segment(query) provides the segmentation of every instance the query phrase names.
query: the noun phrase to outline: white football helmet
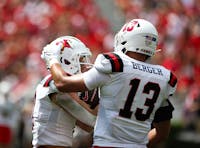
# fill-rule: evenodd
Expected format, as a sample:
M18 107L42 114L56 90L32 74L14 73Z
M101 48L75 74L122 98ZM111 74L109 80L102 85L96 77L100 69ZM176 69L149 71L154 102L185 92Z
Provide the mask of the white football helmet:
M78 39L74 37L70 36L62 36L51 42L50 45L53 44L57 44L60 42L64 43L64 47L65 48L61 49L59 60L60 63L62 68L63 68L65 72L71 75L79 73L81 73L81 66L82 64L86 64L91 66L92 65L90 62L90 58L92 54L91 55L90 49L85 46L85 44Z
M150 56L150 57L153 56L156 50L158 39L158 34L156 29L153 24L143 19L134 19L124 25L119 32L115 35L114 44L114 49L115 51L119 51L119 50L125 53L128 51L136 52L139 53Z

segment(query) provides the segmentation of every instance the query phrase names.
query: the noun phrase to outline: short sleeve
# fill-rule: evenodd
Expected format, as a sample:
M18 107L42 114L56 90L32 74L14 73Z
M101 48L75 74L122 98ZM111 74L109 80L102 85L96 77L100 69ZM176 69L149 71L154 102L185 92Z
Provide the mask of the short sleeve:
M169 89L169 96L172 96L175 92L177 87L177 83L178 81L176 76L171 72L170 71L170 75L168 83Z
M122 60L119 55L113 52L108 52L110 53L106 53L98 55L98 56L94 64L95 68L99 71L105 73L121 72L123 72L124 65L123 64Z
M169 120L173 117L173 113L172 115L174 108L170 101L169 100L165 100L165 102L163 102L162 106L159 108L158 109L155 113L154 120L152 121L157 123L163 121Z
M106 83L110 80L110 76L107 74L100 72L94 67L88 71L83 73L83 77L86 87L90 90L95 89L93 88L97 88Z

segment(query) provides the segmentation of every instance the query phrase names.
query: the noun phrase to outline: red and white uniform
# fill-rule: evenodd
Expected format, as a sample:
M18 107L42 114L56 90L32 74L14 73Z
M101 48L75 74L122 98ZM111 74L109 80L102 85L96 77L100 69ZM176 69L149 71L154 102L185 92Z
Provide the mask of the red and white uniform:
M85 73L84 74L84 81L89 90L98 87L100 90L100 100L97 120L94 131L94 142L93 146L108 147L141 148L145 148L148 141L148 132L150 131L152 121L157 122L171 119L173 109L174 109L169 100L175 91L176 87L177 79L170 71L159 65L154 65L135 60L120 52L114 52L112 53L100 54L95 61L94 67Z
M50 75L48 75L39 83L36 89L36 96L34 109L33 114L33 130L32 128L33 137L32 144L34 148L35 148L42 145L49 145L60 146L71 147L72 145L72 141L74 129L76 121L76 119L78 119L84 123L89 125L92 126L95 122L95 117L93 116L88 112L81 106L71 98L64 98L59 100L62 107L59 106L52 102L49 97L49 94L53 93L50 87L50 83L52 83L52 79Z

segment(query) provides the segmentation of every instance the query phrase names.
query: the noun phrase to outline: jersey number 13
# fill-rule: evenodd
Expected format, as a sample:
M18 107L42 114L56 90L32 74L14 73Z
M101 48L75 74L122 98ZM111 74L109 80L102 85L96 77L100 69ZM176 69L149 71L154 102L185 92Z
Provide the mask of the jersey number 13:
M150 116L154 108L154 105L158 97L160 92L160 88L159 84L151 82L147 82L144 86L143 90L141 95L142 97L142 94L149 94L151 90L153 93L152 98L146 98L144 105L148 107L148 108L146 112L147 113L143 113L143 109L141 108L136 108L135 117L136 119L140 121L144 121L148 119ZM136 78L130 81L130 85L132 86L130 90L123 109L120 109L119 116L127 118L131 118L133 112L131 111L131 107L133 103L134 99L135 96L140 84L140 80Z

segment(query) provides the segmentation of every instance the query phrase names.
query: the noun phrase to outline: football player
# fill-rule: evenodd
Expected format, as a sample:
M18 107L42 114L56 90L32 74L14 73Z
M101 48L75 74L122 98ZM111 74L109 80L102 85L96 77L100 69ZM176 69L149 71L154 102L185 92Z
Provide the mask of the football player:
M32 144L34 148L62 148L72 147L73 137L73 132L76 124L82 127L88 132L92 130L94 125L96 116L94 115L93 110L98 104L98 100L96 100L97 95L97 91L81 93L80 98L77 93L62 93L60 92L56 93L50 87L53 82L52 76L48 75L39 83L36 89L36 96L34 109L33 114L33 130L32 128L33 137ZM46 46L56 46L62 42L64 46L59 53L59 62L64 70L66 75L71 75L75 74L80 73L87 70L91 65L89 61L91 54L90 50L79 40L77 38L70 36L63 36L58 38ZM79 100L84 98L87 104ZM90 96L86 95L83 94L90 94ZM82 104L86 109L81 106ZM94 104L93 101L97 101Z
M63 46L61 42L56 48L55 46L49 47L42 51L45 52L44 59L49 67L56 86L59 91L65 92L85 90L91 90L98 87L100 91L100 100L96 123L95 126L93 139L94 141L93 148L113 147L114 148L142 148L151 147L155 144L166 139L168 136L170 129L170 122L174 108L170 101L172 96L175 92L177 83L177 78L172 72L162 66L150 64L148 59L154 55L157 51L158 35L157 31L153 24L143 19L134 19L127 23L126 23L116 35L114 45L114 52L99 54L94 64L93 68L86 72L78 75L70 76L66 76L58 61L57 56Z

